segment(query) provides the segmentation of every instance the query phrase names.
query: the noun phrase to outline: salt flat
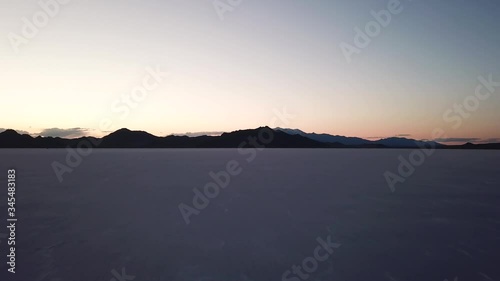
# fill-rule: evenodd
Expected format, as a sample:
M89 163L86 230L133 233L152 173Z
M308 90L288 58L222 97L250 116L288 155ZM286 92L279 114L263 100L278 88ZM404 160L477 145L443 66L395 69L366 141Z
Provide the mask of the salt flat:
M123 270L137 281L165 280L170 281L233 281L305 280L293 272L283 279L283 274L313 255L319 239L330 239L340 245L325 261L318 262L315 270L307 275L307 280L454 280L500 280L500 151L436 151L403 183L399 183L393 193L388 186L383 172L397 170L399 155L407 156L412 150L272 149L258 151L251 162L235 149L135 150L95 150L59 182L51 166L55 160L65 164L66 150L18 150L0 149L0 175L1 183L0 204L1 224L7 225L7 170L15 167L17 177L16 206L18 216L16 266L16 275L8 274L6 270L7 241L2 238L0 280L67 281L110 281ZM214 179L208 174L225 170L228 161L237 161L241 172L230 178L230 183L196 215L192 215L188 226L179 209L181 203L192 206L194 187L200 190ZM3 226L0 233L7 233Z

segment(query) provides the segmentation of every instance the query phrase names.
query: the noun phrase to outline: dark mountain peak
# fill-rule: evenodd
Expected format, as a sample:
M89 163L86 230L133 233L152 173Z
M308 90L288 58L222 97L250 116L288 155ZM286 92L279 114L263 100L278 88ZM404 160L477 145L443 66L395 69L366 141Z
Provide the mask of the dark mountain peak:
M125 128L123 128L111 133L105 137L121 136L138 135L150 136L155 137L155 136L147 132L143 131L135 131Z
M263 126L253 129L242 129L229 132L225 132L220 136L225 136L232 135L256 133L263 129L268 129L273 130L269 127L267 126Z
M1 134L5 136L12 136L21 135L18 132L12 129L6 129L4 132L0 133Z
M126 128L122 128L110 134L123 133L128 133L132 132L130 129Z
M154 143L159 137L153 135L147 132L143 131L132 131L126 128L122 128L102 138L103 141L100 146L110 148L136 148L151 147Z
M0 147L9 148L30 148L37 147L37 144L33 142L35 139L29 135L25 134L19 134L17 131L10 129L9 129L1 133L0 134Z
M349 137L338 135L333 135L321 133L322 134L312 133L306 133L299 129L276 128L277 131L283 132L292 135L298 135L320 142L325 143L329 143L335 145L339 145L362 146L371 145L374 144L370 141L365 139L354 137Z
M278 127L273 130L280 131L287 133L291 135L305 135L306 133L299 129L284 128Z

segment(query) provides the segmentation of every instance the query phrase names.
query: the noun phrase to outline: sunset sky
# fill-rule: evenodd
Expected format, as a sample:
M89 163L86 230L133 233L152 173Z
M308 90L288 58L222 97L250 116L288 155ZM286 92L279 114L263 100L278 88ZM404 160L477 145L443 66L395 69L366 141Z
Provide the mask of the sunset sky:
M217 132L273 125L313 132L372 138L380 138L401 135L417 139L430 139L434 128L443 128L448 138L485 140L500 138L500 86L486 99L480 100L476 110L467 113L459 126L454 111L448 115L456 121L445 120L442 115L475 94L479 76L500 82L500 2L496 0L459 1L401 0L399 14L392 14L390 23L348 62L341 49L342 42L354 45L355 27L362 29L375 18L370 12L386 9L391 0L363 1L311 0L243 1L220 17L212 0L113 0L99 1L73 0L59 5L59 9L32 38L23 38L24 17L33 23L33 16L43 10L37 0L0 1L0 91L1 97L0 128L10 128L35 134L75 137L83 134L101 136L122 127L144 130L157 135L190 132ZM145 82L154 84L141 101L127 103L122 101ZM285 123L276 120L276 112L284 109L294 117ZM156 85L151 71L167 72Z

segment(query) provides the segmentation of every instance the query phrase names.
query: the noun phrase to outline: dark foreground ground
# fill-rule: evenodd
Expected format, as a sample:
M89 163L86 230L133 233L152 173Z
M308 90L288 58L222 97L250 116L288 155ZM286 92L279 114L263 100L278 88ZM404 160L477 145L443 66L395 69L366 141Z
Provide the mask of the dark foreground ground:
M387 280L407 281L480 280L500 280L500 151L437 151L425 160L404 183L398 183L393 193L388 186L383 173L389 170L397 175L400 154L407 159L412 150L269 149L257 152L253 160L234 149L138 150L97 150L87 156L59 181L51 165L54 160L66 165L66 150L0 150L0 236L0 280L45 281L145 281L223 281L340 280L344 281ZM230 183L196 215L191 216L188 226L179 211L179 204L193 205L193 188L201 189L213 180L208 173L223 171L230 160L238 161L241 174L230 177ZM16 168L16 274L7 273L7 169ZM330 240L337 246L325 261L313 260L319 239ZM303 260L311 271L283 274L295 265L303 267ZM321 248L322 258L328 253Z

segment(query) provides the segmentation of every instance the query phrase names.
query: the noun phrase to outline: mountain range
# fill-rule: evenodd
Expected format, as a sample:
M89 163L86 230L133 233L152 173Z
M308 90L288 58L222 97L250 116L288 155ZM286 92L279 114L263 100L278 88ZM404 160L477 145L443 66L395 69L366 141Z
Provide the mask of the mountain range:
M297 129L292 129L261 127L254 129L241 130L225 133L219 136L199 136L193 137L174 135L159 137L143 131L132 131L128 129L121 129L101 138L85 137L70 139L55 137L34 137L26 134L22 134L10 129L0 133L0 148L60 148L86 146L91 146L97 148L235 148L256 147L279 148L418 148L432 146L439 149L500 149L500 143L480 144L467 143L462 145L446 145L435 142L425 141L396 137L373 141L360 138L325 134L307 133Z
M315 140L319 142L328 143L339 143L350 146L362 146L371 145L384 147L403 148L416 147L414 146L418 145L422 146L428 144L432 144L437 147L441 146L443 145L436 142L419 141L412 139L396 137L381 139L376 141L372 141L356 137L349 137L336 135L322 134L310 133L306 133L300 130L296 129L292 129L276 128L276 129L287 133L293 135L299 135Z

